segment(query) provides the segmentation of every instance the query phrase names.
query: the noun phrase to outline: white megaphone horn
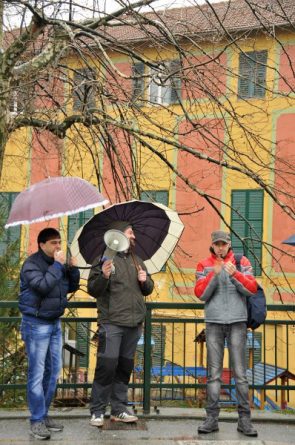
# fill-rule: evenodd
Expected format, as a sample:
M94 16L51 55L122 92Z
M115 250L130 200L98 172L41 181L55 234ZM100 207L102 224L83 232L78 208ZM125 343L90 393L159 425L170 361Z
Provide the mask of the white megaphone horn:
M104 236L104 241L107 247L103 255L103 260L112 260L118 252L120 252L125 251L129 249L130 244L129 240L125 234L119 230L113 229L111 229L106 232Z

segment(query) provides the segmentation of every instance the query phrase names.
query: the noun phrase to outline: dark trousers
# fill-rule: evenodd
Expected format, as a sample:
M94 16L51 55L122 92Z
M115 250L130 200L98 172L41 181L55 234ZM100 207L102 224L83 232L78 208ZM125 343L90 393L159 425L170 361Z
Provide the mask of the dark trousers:
M104 414L107 406L110 402L112 414L118 414L126 410L128 402L128 385L134 365L134 358L137 344L142 332L142 324L135 327L126 327L105 323L100 325L97 361L92 389L90 408L91 413L97 415Z

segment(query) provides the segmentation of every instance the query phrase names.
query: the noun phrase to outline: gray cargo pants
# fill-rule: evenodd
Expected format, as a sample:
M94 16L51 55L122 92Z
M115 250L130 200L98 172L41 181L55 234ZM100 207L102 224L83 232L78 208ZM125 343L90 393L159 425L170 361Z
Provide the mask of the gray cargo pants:
M128 385L134 365L134 358L137 344L142 332L142 324L135 327L125 327L106 323L101 323L98 336L99 340L98 345L97 361L91 395L90 408L91 414L99 415L104 414L107 406L110 402L111 408L111 414L118 414L126 410L128 402Z

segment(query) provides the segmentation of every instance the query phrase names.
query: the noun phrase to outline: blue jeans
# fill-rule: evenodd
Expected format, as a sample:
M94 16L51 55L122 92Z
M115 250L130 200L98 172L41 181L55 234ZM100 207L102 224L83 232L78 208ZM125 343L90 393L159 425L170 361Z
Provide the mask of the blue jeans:
M218 417L219 413L219 400L222 378L223 363L224 351L224 343L226 338L229 351L231 367L234 375L238 405L238 412L240 417L250 417L249 391L246 373L246 357L247 331L246 322L240 322L229 324L206 323L206 335L207 357L208 374L207 387L207 404L206 411L208 416Z
M58 378L62 364L62 338L61 323L59 319L51 323L42 323L38 319L30 321L23 319L21 325L21 332L22 338L25 343L28 359L27 396L29 409L31 413L31 423L44 420L47 416L50 404L55 393Z

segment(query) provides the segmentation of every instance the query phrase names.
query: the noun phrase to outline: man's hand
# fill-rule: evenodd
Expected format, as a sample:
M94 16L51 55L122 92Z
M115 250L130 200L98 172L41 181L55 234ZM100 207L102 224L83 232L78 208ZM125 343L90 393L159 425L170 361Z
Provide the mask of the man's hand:
M140 265L137 267L139 268L138 271L138 280L140 283L144 283L145 282L147 278L147 274L145 270L144 271Z
M77 258L75 257L70 257L69 262L69 266L72 267L77 267Z
M223 267L224 263L221 258L218 258L215 263L213 269L215 274L218 275L220 274Z
M62 265L65 264L66 257L65 256L64 252L60 250L61 251L55 251L54 254L54 260L62 264Z
M237 271L236 266L231 262L227 262L224 267L225 271L231 276Z
M107 260L103 262L102 268L103 276L107 279L109 279L110 275L112 271L112 260Z

